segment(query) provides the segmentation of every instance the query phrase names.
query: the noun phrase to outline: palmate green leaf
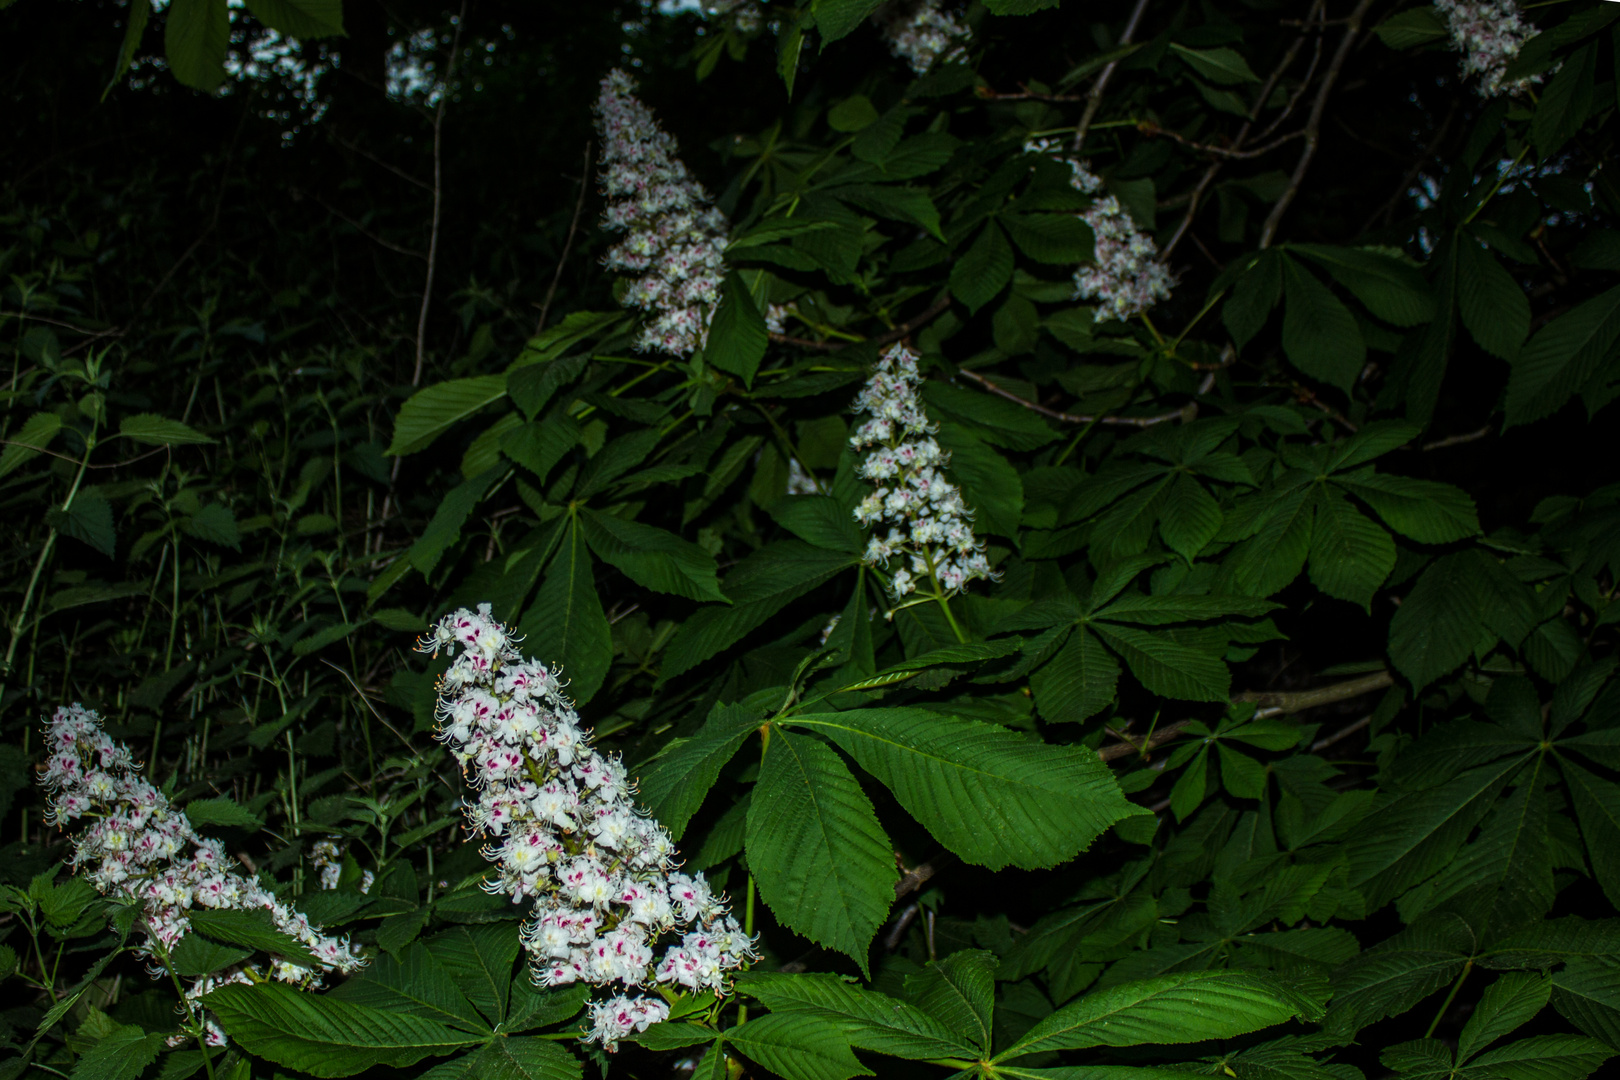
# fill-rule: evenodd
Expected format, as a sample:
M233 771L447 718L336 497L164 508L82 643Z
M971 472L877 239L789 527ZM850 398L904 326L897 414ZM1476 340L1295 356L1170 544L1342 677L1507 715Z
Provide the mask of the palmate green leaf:
M953 265L949 281L952 295L961 300L971 313L976 312L998 294L1011 278L1013 267L1012 250L1001 227L992 219L987 222L974 241Z
M505 1037L492 1040L476 1050L436 1066L421 1075L420 1080L581 1080L584 1068L580 1059L556 1042L541 1037Z
M1457 1061L1464 1062L1496 1040L1531 1020L1548 1003L1553 986L1546 976L1538 973L1511 972L1501 976L1486 989L1459 1037L1457 1047Z
M1452 485L1421 479L1377 473L1370 469L1335 475L1333 482L1366 503L1390 528L1422 543L1437 544L1450 543L1478 534L1480 530L1475 504L1466 492Z
M204 909L194 907L189 914L192 930L217 941L264 951L301 966L316 967L318 962L303 943L276 928L267 910Z
M592 562L578 517L570 522L532 605L523 616L519 634L533 641L544 642L547 654L543 662L560 667L571 697L582 704L589 701L602 685L612 661L612 635L594 581Z
M1347 883L1365 894L1369 913L1432 875L1448 864L1478 823L1493 806L1511 774L1520 767L1523 758L1513 757L1471 770L1442 785L1420 792L1381 798L1369 816L1382 826L1350 838L1345 849Z
M773 727L764 755L748 814L746 854L762 898L784 926L821 945L847 954L866 972L868 946L892 904L896 871L891 848L867 796L836 753L812 737Z
M1389 643L1390 657L1396 668L1420 690L1455 669L1469 657L1479 636L1479 600L1476 592L1472 552L1457 552L1438 559L1422 573L1391 620Z
M1612 1048L1620 1049L1620 965L1587 959L1574 959L1551 975L1551 1001L1557 1011L1581 1031L1608 1044Z
M792 975L761 973L742 976L738 981L743 992L761 1001L773 1012L811 1015L836 1024L851 1045L891 1056L919 1060L975 1054L974 1050L955 1029L912 1004L854 985L835 975L807 973Z
M961 1037L969 1039L983 1051L988 1053L993 1041L993 1019L997 957L985 950L967 949L930 962L921 970L905 978L906 993L922 1009Z
M1308 487L1302 487L1282 495L1266 510L1258 532L1238 547L1225 561L1224 571L1229 573L1237 590L1248 595L1262 597L1273 595L1292 582L1303 568L1310 548L1314 519L1315 503L1313 490Z
M1539 420L1554 413L1589 380L1600 364L1610 359L1620 332L1620 285L1583 303L1544 326L1524 346L1513 361L1504 400L1505 429Z
M1537 1035L1482 1054L1469 1063L1471 1068L1495 1080L1579 1080L1591 1075L1617 1053L1614 1049L1594 1039L1575 1035Z
M395 420L393 437L386 454L397 456L424 450L442 434L463 420L506 395L507 375L497 374L448 381L421 389L403 404Z
M581 509L581 527L594 553L604 561L616 567L638 584L656 591L702 601L726 602L718 584L715 560L699 547L663 529L603 513L586 507Z
M174 0L166 14L165 37L165 55L171 70L180 83L195 89L211 92L218 88L224 77L224 62L229 42L230 22L226 0Z
M1018 472L1001 454L975 436L969 428L946 421L938 424L937 441L950 455L947 473L958 485L965 502L974 513L974 523L978 530L1008 537L1016 537L1023 508L1023 492Z
M1219 503L1196 479L1183 474L1175 482L1161 508L1158 528L1165 544L1190 564L1219 531L1223 516Z
M1531 320L1530 304L1524 290L1502 266L1497 257L1472 238L1464 235L1458 237L1458 303L1463 323L1480 346L1493 355L1510 361L1515 357L1529 332Z
M1543 761L1538 760L1529 767L1536 771L1488 814L1478 837L1451 860L1431 886L1402 901L1404 911L1443 905L1463 915L1475 927L1494 936L1542 918L1551 907L1555 895L1547 821L1547 801L1539 771Z
M701 730L689 739L675 739L664 747L638 782L639 799L677 840L682 836L689 821L699 808L722 769L749 735L758 731L765 711L745 702L731 705L715 704Z
M1612 903L1620 908L1620 789L1565 757L1561 757L1561 772L1565 781L1586 848L1594 878Z
M1184 1043L1237 1036L1292 1019L1316 1020L1322 1016L1322 1005L1276 977L1259 972L1211 971L1177 974L1115 986L1088 994L1046 1017L994 1061L1012 1060L1042 1051L1107 1046Z
M431 574L437 566L445 551L459 539L464 525L502 471L500 468L493 468L458 484L445 495L428 524L409 550L407 557L412 565L425 575Z
M750 386L768 344L768 334L766 324L747 287L734 270L727 274L720 302L714 313L703 348L704 359L715 367L741 378L746 386Z
M1143 686L1155 694L1183 700L1206 701L1225 701L1230 695L1230 672L1221 658L1162 635L1118 624L1092 623L1092 628L1123 660Z
M665 651L659 677L663 682L687 671L734 644L790 603L839 572L857 564L852 555L823 550L798 541L783 541L769 545L746 558L729 573L722 587L732 607L710 606L693 613L676 633Z
M754 1019L724 1032L724 1041L785 1080L845 1080L858 1075L874 1075L854 1055L840 1025L828 1019L805 1013L771 1013Z
M1077 627L1058 651L1031 676L1031 688L1042 717L1048 722L1081 722L1102 711L1114 700L1120 675L1119 664L1103 644L1085 627Z
M1395 543L1385 530L1339 496L1322 490L1318 495L1309 566L1310 580L1327 595L1354 603L1369 611L1372 597L1396 565Z
M1305 256L1324 268L1340 284L1350 291L1372 314L1396 326L1409 327L1428 321L1435 314L1435 303L1423 275L1416 267L1386 253L1364 249L1303 244L1290 244L1288 250Z
M1285 259L1282 268L1286 304L1282 334L1284 352L1295 367L1313 377L1348 392L1365 365L1366 347L1354 318L1341 301L1313 275L1291 259Z
M980 440L1015 451L1027 451L1037 449L1054 441L1059 435L1040 416L1016 404L994 396L934 379L924 383L922 393L930 411L954 421Z
M350 1076L380 1065L396 1069L482 1041L484 1037L456 1030L432 1020L346 1002L327 995L303 993L291 987L273 982L249 986L233 984L217 989L200 999L234 1041L251 1053L288 1068L324 1078Z
M426 945L418 941L399 951L397 957L386 952L372 959L363 974L340 985L329 996L348 1002L398 1014L419 1016L473 1032L487 1032L490 1028L450 974Z
M342 19L341 0L247 0L248 9L263 23L289 37L302 39L341 35L345 33Z
M500 922L474 926L455 927L426 941L426 947L462 993L483 1015L491 1026L506 1019L512 982L512 970L519 946L519 936L513 923Z
M1403 1012L1456 978L1473 953L1476 938L1462 919L1449 913L1427 917L1384 942L1365 951L1333 973L1333 1000L1322 1024L1327 1031L1343 1038L1389 1015Z
M914 708L874 709L792 716L783 722L823 733L893 791L897 800L945 846L967 862L998 869L1012 864L1028 870L1052 866L1072 858L1113 823L1139 812L1119 791L1112 775L1091 750L1034 743L999 726Z

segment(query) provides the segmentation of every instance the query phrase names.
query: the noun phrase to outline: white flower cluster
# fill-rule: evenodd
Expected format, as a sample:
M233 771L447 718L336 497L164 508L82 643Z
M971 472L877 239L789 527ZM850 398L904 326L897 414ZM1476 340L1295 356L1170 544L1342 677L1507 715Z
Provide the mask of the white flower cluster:
M897 601L917 589L920 583L933 582L942 595L951 595L976 578L996 579L970 525L972 516L956 486L942 475L950 457L930 436L936 428L928 420L917 392L920 382L916 355L900 343L885 352L854 405L855 412L870 414L849 440L856 450L870 449L858 472L879 486L858 505L853 515L866 527L890 525L885 539L873 533L863 559L871 566L899 557L903 564L891 575L890 590Z
M70 865L100 892L141 906L141 926L149 938L135 953L154 961L178 944L191 927L189 912L195 909L267 910L276 928L303 943L319 962L313 969L273 956L267 977L308 989L319 985L325 972L352 972L364 964L345 939L324 935L305 915L281 903L256 881L233 871L220 841L203 838L159 790L140 777L131 752L104 732L99 714L76 704L58 709L46 728L47 759L40 780L50 794L46 822L61 827L83 816L91 822L74 840ZM190 998L226 981L263 980L267 974L252 964L215 974L192 988ZM210 1020L209 1041L223 1045L224 1035Z
M1168 299L1176 280L1159 260L1154 240L1139 230L1113 194L1100 196L1081 216L1095 236L1094 262L1075 271L1075 298L1099 301L1100 316L1127 320L1151 308L1156 302ZM1084 162L1065 154L1060 143L1042 138L1025 143L1025 153L1056 154L1071 168L1071 185L1084 194L1099 195L1103 183Z
M632 95L636 85L624 71L614 70L603 80L596 108L597 124L603 144L603 184L610 201L602 218L605 229L627 234L605 257L607 267L636 276L623 296L623 304L651 313L637 347L686 356L704 343L709 320L720 298L727 221L675 154L675 141L657 125L650 110Z
M310 861L317 868L321 890L330 891L337 888L342 874L342 853L337 843L330 839L324 839L311 844ZM369 870L363 870L357 887L362 894L367 893L374 880L374 873Z
M1504 83L1503 76L1507 67L1537 30L1523 19L1514 0L1436 0L1435 6L1445 17L1455 48L1464 54L1462 69L1464 76L1479 74L1481 78L1478 89L1481 96L1490 97L1521 91L1542 80L1539 74Z
M729 18L736 30L742 33L751 34L761 29L764 23L762 7L759 0L709 0L703 6L704 13L711 18Z
M970 35L970 29L954 16L941 10L940 0L891 0L876 11L872 18L888 42L892 55L906 61L917 75L926 74L940 58L953 59L962 52L962 44Z
M754 958L753 944L699 873L688 876L675 870L673 841L664 826L637 811L622 763L594 751L553 671L522 656L485 603L475 612L463 608L443 618L418 646L422 651L461 650L440 684L438 737L449 746L477 794L465 809L472 832L492 838L482 853L498 868L485 889L535 903L521 934L536 982L550 987L580 981L638 989L666 982L693 991L725 992L728 973ZM617 1040L668 1017L668 1005L658 997L621 995L591 1005L591 1039L613 1051ZM680 935L658 959L653 946L665 935Z

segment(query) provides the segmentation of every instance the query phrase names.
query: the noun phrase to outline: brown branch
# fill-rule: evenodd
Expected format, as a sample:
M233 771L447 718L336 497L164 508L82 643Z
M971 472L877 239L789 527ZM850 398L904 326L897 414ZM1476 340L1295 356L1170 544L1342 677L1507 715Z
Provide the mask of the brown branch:
M1315 741L1310 748L1311 752L1316 753L1336 744L1351 735L1367 727L1372 719L1372 714L1369 715Z
M356 144L334 136L334 141L353 152L365 157L414 185L428 191L432 191L432 185L408 173L396 166L373 154Z
M536 336L544 329L555 293L576 237L589 181L592 161L592 145L588 139L584 153L584 161L578 196L563 249L553 276L545 296L535 331Z
M1019 82L1020 92L1014 93L1006 93L998 92L986 86L980 86L975 89L975 96L985 100L1035 100L1051 102L1072 102L1086 100L1087 95L1041 93L1029 91L1025 84Z
M1276 149L1295 139L1303 137L1306 132L1302 129L1280 137L1260 147L1250 150L1242 150L1235 147L1224 147L1196 142L1172 130L1160 127L1151 121L1138 122L1138 130L1150 136L1163 135L1192 150L1230 160L1245 160L1259 157Z
M1393 674L1386 670L1311 690L1282 692L1249 691L1238 695L1232 700L1238 702L1253 703L1259 706L1255 717L1268 717L1293 713L1327 704L1348 700L1390 687L1394 684Z
M1345 32L1318 89L1305 129L1305 145L1285 191L1274 205L1262 227L1258 247L1269 248L1284 215L1296 197L1312 162L1319 144L1321 124L1327 101L1347 59L1360 34L1362 20L1374 0L1360 0L1347 20Z
M1491 434L1492 425L1488 423L1482 427L1472 432L1446 437L1424 444L1419 448L1423 451L1430 451L1468 443L1484 438Z
M942 293L930 307L906 322L880 335L857 342L827 342L804 339L773 332L768 335L771 342L820 351L841 351L853 344L864 343L881 346L903 339L945 311L950 306L951 297L948 291Z
M1073 152L1078 156L1090 126L1101 105L1103 95L1120 62L1116 59L1105 66L1087 95L1087 105L1077 126L1072 145ZM1147 4L1147 0L1137 0L1119 39L1116 43L1116 48L1130 43L1139 26Z
M1128 740L1101 748L1097 751L1099 759L1105 762L1133 755L1145 756L1147 752L1178 737L1182 730L1190 724L1192 720L1182 720L1157 729L1148 737L1140 742Z
M310 196L330 213L352 227L363 236L384 247L397 253L418 259L427 259L426 255L421 252L403 247L373 233L360 223L329 203L319 195L311 192Z
M1294 389L1297 400L1304 404L1312 405L1324 413L1327 417L1350 433L1354 434L1359 430L1358 426L1346 418L1336 409L1322 400L1314 391L1302 384L1295 383Z
M897 900L918 889L929 880L941 869L951 864L957 858L947 851L942 853L907 871L894 886L894 893Z
M1144 417L1092 416L1074 414L1058 411L1028 400L1005 389L979 373L965 368L958 370L959 374L977 383L991 393L1045 416L1062 422L1076 424L1097 424L1117 426L1147 427L1172 420L1189 418L1188 413L1196 409L1196 405L1192 403L1174 411Z

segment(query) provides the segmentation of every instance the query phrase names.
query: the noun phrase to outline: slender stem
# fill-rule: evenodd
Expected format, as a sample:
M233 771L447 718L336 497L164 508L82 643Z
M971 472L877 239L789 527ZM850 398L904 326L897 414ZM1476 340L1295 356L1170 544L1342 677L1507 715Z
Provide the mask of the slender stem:
M939 605L953 631L960 643L967 644L969 639L957 621L950 609L948 599L943 593L937 593L934 598Z
M1469 975L1473 964L1473 960L1468 960L1450 990L1424 1035L1425 1039L1432 1037L1455 999L1463 983Z

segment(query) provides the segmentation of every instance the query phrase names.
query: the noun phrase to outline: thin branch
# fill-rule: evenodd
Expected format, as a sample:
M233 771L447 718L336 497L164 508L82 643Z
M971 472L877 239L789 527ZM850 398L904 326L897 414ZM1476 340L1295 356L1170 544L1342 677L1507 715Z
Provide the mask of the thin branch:
M942 853L907 871L894 886L894 893L897 900L918 889L935 875L938 871L954 862L956 857L947 851Z
M589 182L592 160L592 143L588 140L585 147L583 169L581 177L578 196L563 249L543 302L535 331L536 336L544 329L553 299L565 266L575 240Z
M1173 411L1146 417L1092 416L1074 414L1058 411L1028 400L1000 386L977 372L965 368L958 370L959 374L978 384L991 393L1043 415L1061 422L1075 424L1098 424L1116 426L1148 427L1164 422L1186 418L1193 405L1189 405Z
M400 246L374 233L317 194L310 192L309 196L334 216L343 221L363 236L381 246L397 253L417 259L428 258L422 252Z
M985 100L1036 100L1050 102L1072 102L1086 100L1087 95L1042 93L1029 91L1025 84L1019 82L1020 92L1014 93L1006 93L998 92L986 86L977 87L975 91L976 96Z
M1311 752L1317 753L1334 745L1351 735L1367 727L1373 718L1370 714L1334 732L1315 741L1310 748Z
M0 318L14 318L31 320L71 330L78 334L94 338L116 334L120 332L116 327L109 327L98 330L89 330L69 322L21 311L0 311Z
M431 221L426 273L416 330L415 361L411 383L413 387L419 386L425 363L425 335L436 269L436 263L441 221L442 199L442 129L446 108L453 93L454 72L459 55L459 42L466 19L467 0L463 0L439 101L436 108L433 124L433 146L432 155L433 169Z
M1108 63L1103 69L1087 95L1087 105L1077 126L1072 145L1073 152L1078 155L1083 145L1085 137L1096 114L1100 108L1104 92L1118 66L1119 61L1115 60ZM1144 14L1148 0L1137 0L1118 41L1116 47L1127 45L1131 42Z
M406 172L402 169L371 153L357 144L345 140L340 137L334 137L334 141L345 148L370 160L410 183L427 191L432 191L432 185Z
M1421 445L1420 449L1425 452L1473 442L1491 435L1492 425L1488 423L1473 432L1450 436L1426 443Z
M1348 700L1388 688L1394 684L1393 674L1384 670L1353 679L1305 691L1276 692L1250 691L1237 695L1233 700L1237 702L1253 703L1259 706L1256 716L1261 718L1294 713L1327 704Z
M1176 738L1192 721L1182 720L1157 729L1147 738L1139 742L1128 740L1101 748L1097 752L1099 759L1105 762L1133 755L1145 756L1147 752Z
M1262 228L1258 245L1261 249L1269 247L1284 215L1296 197L1312 162L1319 144L1321 124L1327 101L1349 54L1360 34L1362 20L1374 0L1360 0L1347 20L1345 32L1318 89L1305 129L1305 144L1288 185L1283 194L1274 205Z
M1260 147L1251 150L1223 147L1195 142L1170 129L1163 128L1150 121L1142 121L1137 126L1139 131L1151 136L1161 134L1192 150L1229 160L1247 160L1262 156L1306 134L1303 129L1284 135Z
M942 293L931 306L911 319L880 335L857 342L827 342L810 340L772 332L768 338L773 342L812 350L834 352L848 348L851 344L864 343L881 346L901 340L944 312L950 306L951 297L948 291Z

